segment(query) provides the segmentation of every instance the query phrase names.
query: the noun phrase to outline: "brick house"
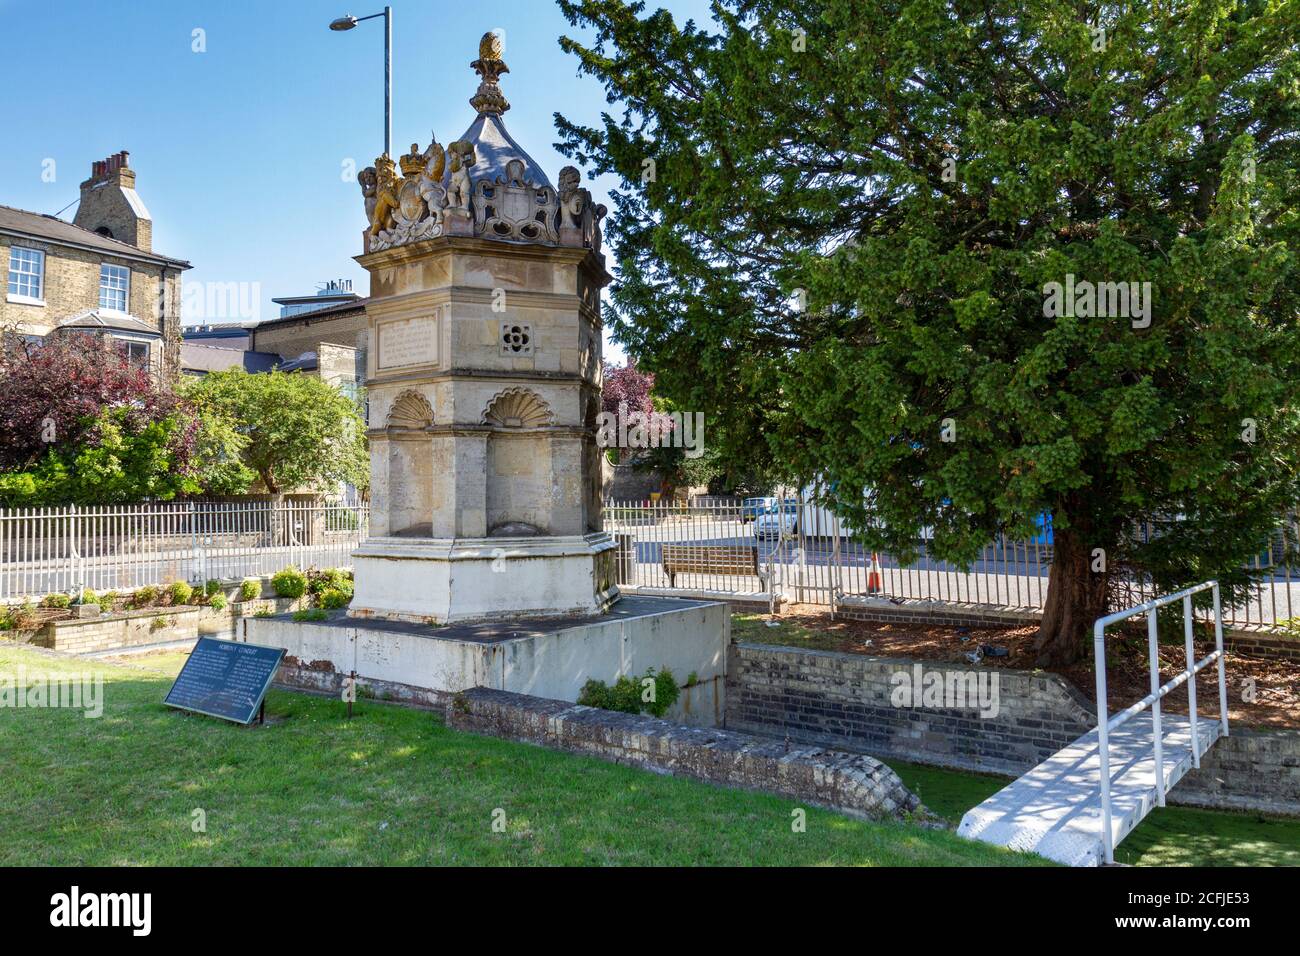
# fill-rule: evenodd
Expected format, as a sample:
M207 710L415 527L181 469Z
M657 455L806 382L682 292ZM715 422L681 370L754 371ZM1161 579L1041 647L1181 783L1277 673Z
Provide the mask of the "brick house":
M80 185L80 205L72 223L47 215L0 205L0 260L7 264L7 287L0 301L0 329L31 337L44 337L52 333L105 335L125 354L169 379L179 370L181 275L191 263L152 251L152 219L135 189L135 172L128 167L128 154L124 151L92 164L92 175Z

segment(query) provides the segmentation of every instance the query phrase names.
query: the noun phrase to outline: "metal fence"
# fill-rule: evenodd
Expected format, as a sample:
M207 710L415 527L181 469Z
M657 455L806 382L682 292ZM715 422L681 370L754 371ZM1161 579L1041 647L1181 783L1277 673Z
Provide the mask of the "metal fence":
M83 589L126 590L178 580L201 582L212 579L230 580L273 573L289 565L325 567L349 566L351 553L368 532L369 506L295 500L279 502L245 501L181 501L112 506L0 509L0 601L13 602L57 592L74 593Z
M760 514L736 500L693 500L688 504L667 501L606 503L606 528L618 538L621 583L642 587L759 595L778 594L797 603L831 605L845 596L865 596L1027 610L1043 608L1052 558L1050 535L1043 533L1029 541L1000 537L988 544L968 569L930 555L925 536L917 542L917 559L905 564L889 553L870 551L837 516L817 505L787 501L779 513ZM1300 612L1300 580L1285 557L1294 545L1294 528L1288 528L1254 559L1254 567L1264 573L1250 600L1224 612L1225 620L1235 626L1272 628ZM754 548L757 574L735 573L737 548ZM1129 590L1136 600L1145 600L1146 588L1134 581Z

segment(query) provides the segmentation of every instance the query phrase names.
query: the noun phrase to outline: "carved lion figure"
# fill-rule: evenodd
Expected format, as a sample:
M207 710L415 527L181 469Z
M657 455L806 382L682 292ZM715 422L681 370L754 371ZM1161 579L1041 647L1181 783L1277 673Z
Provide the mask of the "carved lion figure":
M399 208L399 200L397 195L398 181L395 164L389 156L381 156L376 160L375 173L375 204L370 214L371 227L370 234L375 237L383 230L392 227L393 211Z

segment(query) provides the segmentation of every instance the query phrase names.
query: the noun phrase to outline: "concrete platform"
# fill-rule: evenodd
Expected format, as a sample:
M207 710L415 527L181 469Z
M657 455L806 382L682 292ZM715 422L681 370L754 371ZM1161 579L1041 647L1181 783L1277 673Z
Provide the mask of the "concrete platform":
M629 595L600 615L513 619L439 626L387 620L361 620L338 613L321 622L296 622L289 616L244 619L241 640L286 649L277 684L331 692L339 690L343 679L355 670L359 683L381 696L420 703L445 704L449 696L476 686L575 702L583 684L592 678L611 683L618 677L668 667L682 685L693 672L698 681L684 690L667 718L698 726L715 726L722 721L726 652L730 637L730 608L724 603Z
M1100 787L1100 753L1096 729L1073 742L964 815L957 834L1017 850L1031 851L1069 866L1098 866L1105 862ZM1131 719L1109 736L1109 751L1111 776L1112 845L1117 846L1158 803L1151 717L1149 710ZM1163 769L1167 788L1172 787L1193 767L1190 718L1167 714L1162 715ZM1202 756L1221 735L1221 725L1217 719L1198 719L1198 744Z

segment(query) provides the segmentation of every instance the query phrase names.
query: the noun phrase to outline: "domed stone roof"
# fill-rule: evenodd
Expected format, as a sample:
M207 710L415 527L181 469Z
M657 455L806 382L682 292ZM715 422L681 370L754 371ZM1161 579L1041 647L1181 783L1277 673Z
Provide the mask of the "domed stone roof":
M511 242L584 247L599 255L605 206L593 203L590 191L581 187L579 170L569 165L560 171L558 191L540 165L514 140L503 123L502 114L511 108L497 81L508 69L502 56L504 43L499 35L488 32L479 43L479 57L470 64L482 79L470 102L478 116L461 137L443 146L434 139L422 152L417 143L397 162L385 154L358 175L370 226L364 236L367 253L443 236L467 236Z
M481 113L459 139L474 145L477 161L473 167L473 175L475 179L485 178L493 182L500 176L504 176L509 162L516 159L523 162L526 180L539 187L554 188L548 177L540 166L513 138L507 130L500 115L495 113ZM444 182L449 182L451 173L449 168L444 175Z
M459 139L474 146L477 160L473 167L473 178L495 182L499 176L504 176L510 160L519 159L524 165L524 179L536 187L554 188L547 175L531 156L517 143L506 129L501 115L511 108L499 86L498 78L509 70L502 58L503 45L499 35L489 31L480 41L480 56L470 64L482 79L476 93L469 101L479 115ZM444 182L449 182L452 173L449 168L444 175Z

